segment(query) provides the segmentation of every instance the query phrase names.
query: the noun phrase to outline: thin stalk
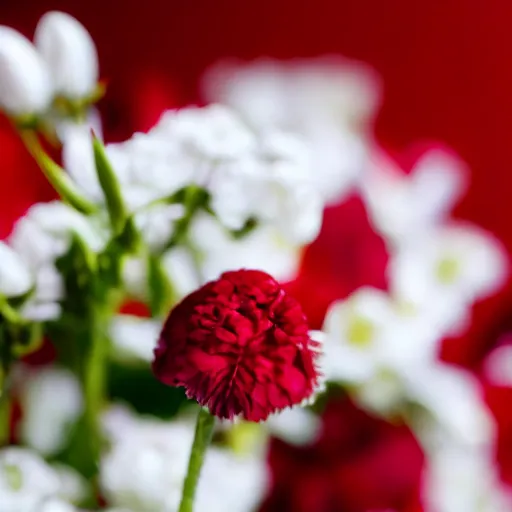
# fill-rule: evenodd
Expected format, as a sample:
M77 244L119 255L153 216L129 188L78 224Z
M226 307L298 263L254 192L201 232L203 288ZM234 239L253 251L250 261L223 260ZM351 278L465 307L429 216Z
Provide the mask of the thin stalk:
M21 130L20 134L23 141L28 150L38 164L47 179L62 199L79 211L85 214L90 214L96 211L97 207L82 194L62 167L57 164L45 151L41 145L36 133L31 130Z
M182 493L182 497L179 509L179 512L193 512L194 499L197 486L206 451L210 443L212 437L215 418L209 413L207 409L201 408L197 418L195 434L189 461L188 469Z
M0 446L4 446L9 444L10 438L11 409L12 405L8 387L8 363L3 363L0 367Z
M93 307L89 325L88 345L85 362L84 375L84 397L85 405L84 416L88 442L89 459L91 464L90 471L92 478L97 476L101 451L101 438L100 415L104 400L105 386L106 360L107 351L106 340L103 330L102 316L96 307Z

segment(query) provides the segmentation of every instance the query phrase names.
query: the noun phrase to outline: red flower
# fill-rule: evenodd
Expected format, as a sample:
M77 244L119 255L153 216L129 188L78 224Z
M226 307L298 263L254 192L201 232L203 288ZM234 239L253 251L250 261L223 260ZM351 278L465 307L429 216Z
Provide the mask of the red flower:
M322 416L323 430L318 440L310 446L296 447L277 440L272 441L269 457L273 486L261 512L362 512L375 511L420 512L419 502L424 456L421 448L411 431L404 425L392 424L368 414L355 406L349 399L341 397L331 397Z
M232 418L240 413L246 420L257 421L266 419L271 413L301 402L312 394L318 381L316 364L318 344L310 339L306 318L298 302L286 293L274 279L264 272L252 270L241 270L224 273L218 280L210 282L187 297L173 309L163 328L155 354L153 370L157 377L167 385L185 387L188 398L193 398L219 418Z
M383 239L374 231L369 221L365 207L360 197L352 196L342 203L325 209L323 224L319 237L305 250L299 275L296 280L286 285L287 289L301 302L309 321L310 327L314 329L321 328L327 309L332 302L346 297L363 285L386 289L386 270L388 255Z

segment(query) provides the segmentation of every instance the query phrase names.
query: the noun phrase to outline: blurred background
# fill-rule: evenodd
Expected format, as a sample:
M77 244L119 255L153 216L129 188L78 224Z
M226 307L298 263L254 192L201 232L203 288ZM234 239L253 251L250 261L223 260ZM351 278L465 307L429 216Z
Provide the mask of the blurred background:
M266 0L242 2L232 0L60 1L0 0L0 24L12 26L30 38L41 14L56 9L72 14L88 28L98 48L101 75L109 90L99 105L104 124L105 141L116 142L153 127L165 109L206 102L200 86L205 71L222 59L235 58L247 62L264 56L282 60L337 54L359 62L375 73L376 113L367 137L390 157L407 175L427 148L443 148L456 155L469 167L468 187L453 211L452 217L473 222L500 240L507 255L512 251L510 121L512 117L512 4L506 0L487 2L447 0L441 2L356 0ZM426 454L407 426L368 412L335 386L328 401L321 404L322 432L313 444L299 445L274 438L269 453L272 481L263 503L264 511L318 512L477 512L476 499L468 498L468 509L457 500L436 508L427 508L421 498ZM328 306L335 300L344 299L364 285L386 290L388 251L382 238L372 226L359 195L350 194L327 209L320 237L303 254L299 275L287 285L302 303L314 329L321 329ZM440 359L470 371L481 387L483 399L496 422L498 436L491 457L504 484L512 484L512 367L506 367L510 379L492 380L484 373L485 363L497 347L508 346L512 335L512 287L507 277L497 293L474 304L468 328L442 339ZM32 203L55 197L5 118L0 119L0 239L8 236L14 223ZM152 382L150 373L141 370L137 380L127 380L120 365L111 368L111 394L127 400L140 411L170 416L183 397ZM461 483L449 480L455 470L446 459L438 477L458 488L471 485L471 478ZM489 512L508 512L507 506L495 504L483 509ZM126 306L126 312L137 313L137 305Z

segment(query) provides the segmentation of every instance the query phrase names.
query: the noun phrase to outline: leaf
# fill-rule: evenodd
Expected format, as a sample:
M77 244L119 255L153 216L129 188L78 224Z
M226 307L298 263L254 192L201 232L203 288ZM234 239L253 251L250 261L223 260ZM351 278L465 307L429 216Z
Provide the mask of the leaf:
M97 175L105 197L111 224L114 234L119 235L123 231L128 217L128 213L122 196L119 182L114 170L109 161L102 143L96 136L93 136L93 148Z

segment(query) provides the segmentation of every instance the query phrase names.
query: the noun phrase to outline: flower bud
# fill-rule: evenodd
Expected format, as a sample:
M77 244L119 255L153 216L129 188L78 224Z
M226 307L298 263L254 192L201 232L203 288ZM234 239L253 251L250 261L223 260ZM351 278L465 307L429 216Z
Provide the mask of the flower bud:
M79 99L92 95L96 87L99 73L97 52L93 41L89 33L76 19L69 15L58 11L52 11L45 14L39 21L34 38L36 46L50 69L56 92L69 99Z
M51 83L48 71L44 62L28 39L12 28L0 25L0 108L15 116L35 114L45 110L51 101L52 95Z
M8 297L15 296L19 296L29 291L32 285L32 278L29 270L21 258L14 250L4 243L0 241L0 294Z

